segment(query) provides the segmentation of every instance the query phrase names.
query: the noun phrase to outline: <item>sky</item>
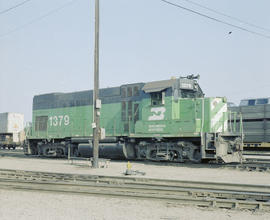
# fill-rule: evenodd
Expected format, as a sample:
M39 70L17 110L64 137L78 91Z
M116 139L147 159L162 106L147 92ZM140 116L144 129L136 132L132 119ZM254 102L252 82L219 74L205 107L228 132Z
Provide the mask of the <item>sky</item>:
M190 74L200 74L199 83L207 97L226 96L228 100L238 104L241 99L253 97L270 97L270 38L262 37L191 13L158 0L100 0L100 87L105 88L130 83L164 80ZM2 14L1 12L23 1L24 0L0 0L0 112L19 112L25 114L25 121L31 121L33 95L55 92L69 92L93 89L94 51L94 0L30 0L21 6ZM270 36L270 1L266 0L255 1L251 0L191 0L194 2L262 27L269 30L262 30L211 12L197 6L185 0L167 0L207 15L244 28Z

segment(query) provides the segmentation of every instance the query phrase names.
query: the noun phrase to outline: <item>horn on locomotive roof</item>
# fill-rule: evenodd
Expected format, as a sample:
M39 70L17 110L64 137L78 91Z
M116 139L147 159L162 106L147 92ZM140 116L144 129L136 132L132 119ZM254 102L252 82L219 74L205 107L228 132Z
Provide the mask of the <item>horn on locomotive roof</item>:
M191 75L187 75L186 77L180 77L182 78L193 79L191 80L198 79L199 80L200 79L200 75L198 73L196 76L193 74L189 74Z

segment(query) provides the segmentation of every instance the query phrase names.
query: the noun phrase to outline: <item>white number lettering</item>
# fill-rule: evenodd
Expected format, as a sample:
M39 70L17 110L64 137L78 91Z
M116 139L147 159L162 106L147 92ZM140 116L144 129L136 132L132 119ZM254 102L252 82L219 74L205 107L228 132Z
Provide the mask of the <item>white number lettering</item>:
M52 119L53 121L52 117L49 118L50 124L51 127L52 125Z
M65 115L64 118L64 123L66 126L70 124L69 123L70 119L68 115Z
M53 118L53 126L58 126L58 118L59 117L55 116Z
M59 121L59 126L63 125L62 124L62 121L64 116L60 115L59 117L58 115Z
M53 125L55 127L60 126L58 127L65 125L65 126L69 125L70 121L70 119L68 115L60 115L58 116L53 116L49 117L49 124L52 128Z

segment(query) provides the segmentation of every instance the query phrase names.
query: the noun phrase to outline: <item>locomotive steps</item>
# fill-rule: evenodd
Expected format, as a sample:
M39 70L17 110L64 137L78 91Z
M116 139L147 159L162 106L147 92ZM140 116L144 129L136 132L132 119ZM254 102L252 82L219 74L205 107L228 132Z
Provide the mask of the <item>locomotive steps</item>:
M4 189L15 190L40 191L49 192L70 193L99 196L122 197L140 199L159 200L170 203L178 204L193 205L207 207L247 209L252 210L260 209L261 210L270 211L270 185L258 185L236 184L208 182L153 179L148 178L120 177L89 175L79 175L59 173L37 172L28 171L8 170L0 169L0 188Z

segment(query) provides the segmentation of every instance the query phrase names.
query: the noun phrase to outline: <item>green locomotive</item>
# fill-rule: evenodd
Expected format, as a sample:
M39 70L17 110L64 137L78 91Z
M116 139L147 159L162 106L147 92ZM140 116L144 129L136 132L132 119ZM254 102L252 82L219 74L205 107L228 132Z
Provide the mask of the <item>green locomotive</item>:
M102 103L100 120L102 137L99 148L100 156L104 158L145 159L160 161L164 160L181 162L188 161L199 162L203 160L216 160L226 162L237 162L241 161L242 141L240 133L229 131L226 97L205 98L195 76L190 76L146 83L127 84L119 87L100 89L100 98ZM71 155L88 157L92 155L92 134L93 130L91 125L93 120L93 91L83 91L71 93L54 93L35 96L33 100L33 125L28 137L28 144L25 151L30 154L43 155L66 156L69 152Z

